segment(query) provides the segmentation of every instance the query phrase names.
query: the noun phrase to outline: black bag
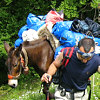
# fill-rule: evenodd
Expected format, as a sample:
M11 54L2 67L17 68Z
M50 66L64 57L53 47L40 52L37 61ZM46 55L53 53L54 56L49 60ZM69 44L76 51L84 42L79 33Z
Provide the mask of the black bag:
M85 34L90 30L88 25L84 20L80 21L79 19L78 23L79 21L79 32L81 33L85 33Z
M71 25L71 29L69 29L75 32L79 32L79 26L78 19L74 19Z
M88 36L92 36L92 34L95 38L96 37L100 38L100 25L89 18L87 17L85 20L85 21L88 25L90 28L91 34Z
M83 20L81 21L77 19L74 19L72 23L71 28L72 31L77 32L84 33L84 34L88 32L89 31L89 27L87 23Z

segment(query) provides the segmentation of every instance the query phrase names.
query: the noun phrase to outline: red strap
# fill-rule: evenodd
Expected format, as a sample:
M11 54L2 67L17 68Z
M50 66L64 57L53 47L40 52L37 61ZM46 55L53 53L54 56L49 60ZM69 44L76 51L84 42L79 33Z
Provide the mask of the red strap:
M74 47L72 47L69 55L69 57L70 59L73 53ZM65 64L65 68L66 67L69 61L69 60L68 58ZM69 49L70 49L70 48L69 47ZM68 49L68 51L69 51L69 50ZM68 54L68 53L67 52L67 54Z
M22 56L21 58L21 63L25 64L24 63L24 60Z
M66 54L62 56L64 56L67 55L69 51L69 47L65 47L67 48L63 48L61 51L61 52L65 50L66 50ZM63 63L64 65L64 63L66 59L63 59L62 65Z
M8 79L13 79L13 76L8 74Z
M23 57L21 57L21 63L24 65L21 67L25 68L25 63Z
M69 56L68 57L71 58L74 49L74 47L66 47L66 48L64 48L61 50L61 53L62 51L67 52L65 53L64 57L66 57L68 55L69 52ZM66 58L64 58L62 64L65 64L64 66L66 67L69 61L69 59ZM66 60L66 63L65 60ZM71 49L71 50L70 49ZM67 59L67 60L66 59ZM65 62L65 63L64 62Z

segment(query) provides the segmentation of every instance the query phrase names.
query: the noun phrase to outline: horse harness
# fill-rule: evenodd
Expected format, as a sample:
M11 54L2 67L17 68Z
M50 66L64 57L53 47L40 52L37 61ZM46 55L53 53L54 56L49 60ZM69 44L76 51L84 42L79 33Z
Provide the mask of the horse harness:
M24 59L22 55L23 54L20 54L21 62L23 66L21 66L25 69L27 66L28 62L28 58L27 53L25 49L26 48L22 48L22 51L24 55L25 59L24 61Z

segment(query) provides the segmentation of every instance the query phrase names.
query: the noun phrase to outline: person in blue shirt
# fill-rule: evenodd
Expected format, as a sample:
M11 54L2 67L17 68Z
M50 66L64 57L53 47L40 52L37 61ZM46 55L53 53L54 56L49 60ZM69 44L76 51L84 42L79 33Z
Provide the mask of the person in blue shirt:
M78 47L74 49L72 56L70 59L70 60L66 67L65 66L62 72L62 81L59 88L59 86L58 86L55 92L55 100L88 100L88 96L87 87L89 77L91 77L94 73L99 72L100 74L100 58L99 56L95 54L95 43L93 39L88 38L84 38L80 40L78 44ZM51 81L52 80L52 76L56 73L57 69L62 65L62 61L64 57L63 56L63 52L61 52L54 61L53 61L48 70L46 74L45 72L41 78L42 83L43 82L45 81L47 83ZM49 75L49 80L48 78ZM72 99L73 98L75 99Z

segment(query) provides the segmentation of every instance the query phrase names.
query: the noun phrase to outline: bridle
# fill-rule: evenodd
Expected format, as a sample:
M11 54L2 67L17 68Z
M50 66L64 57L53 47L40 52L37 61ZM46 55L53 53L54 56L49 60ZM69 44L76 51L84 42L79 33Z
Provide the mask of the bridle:
M15 76L8 74L8 79L18 79L21 73L22 69L22 67L20 67L20 70L18 75L16 76Z
M28 58L26 50L23 48L22 47L22 51L25 57L25 61L22 55L21 53L20 56L21 61L20 59L21 64L19 74L16 76L15 76L8 74L8 79L18 79L21 73L23 67L24 70L27 66L28 62Z

